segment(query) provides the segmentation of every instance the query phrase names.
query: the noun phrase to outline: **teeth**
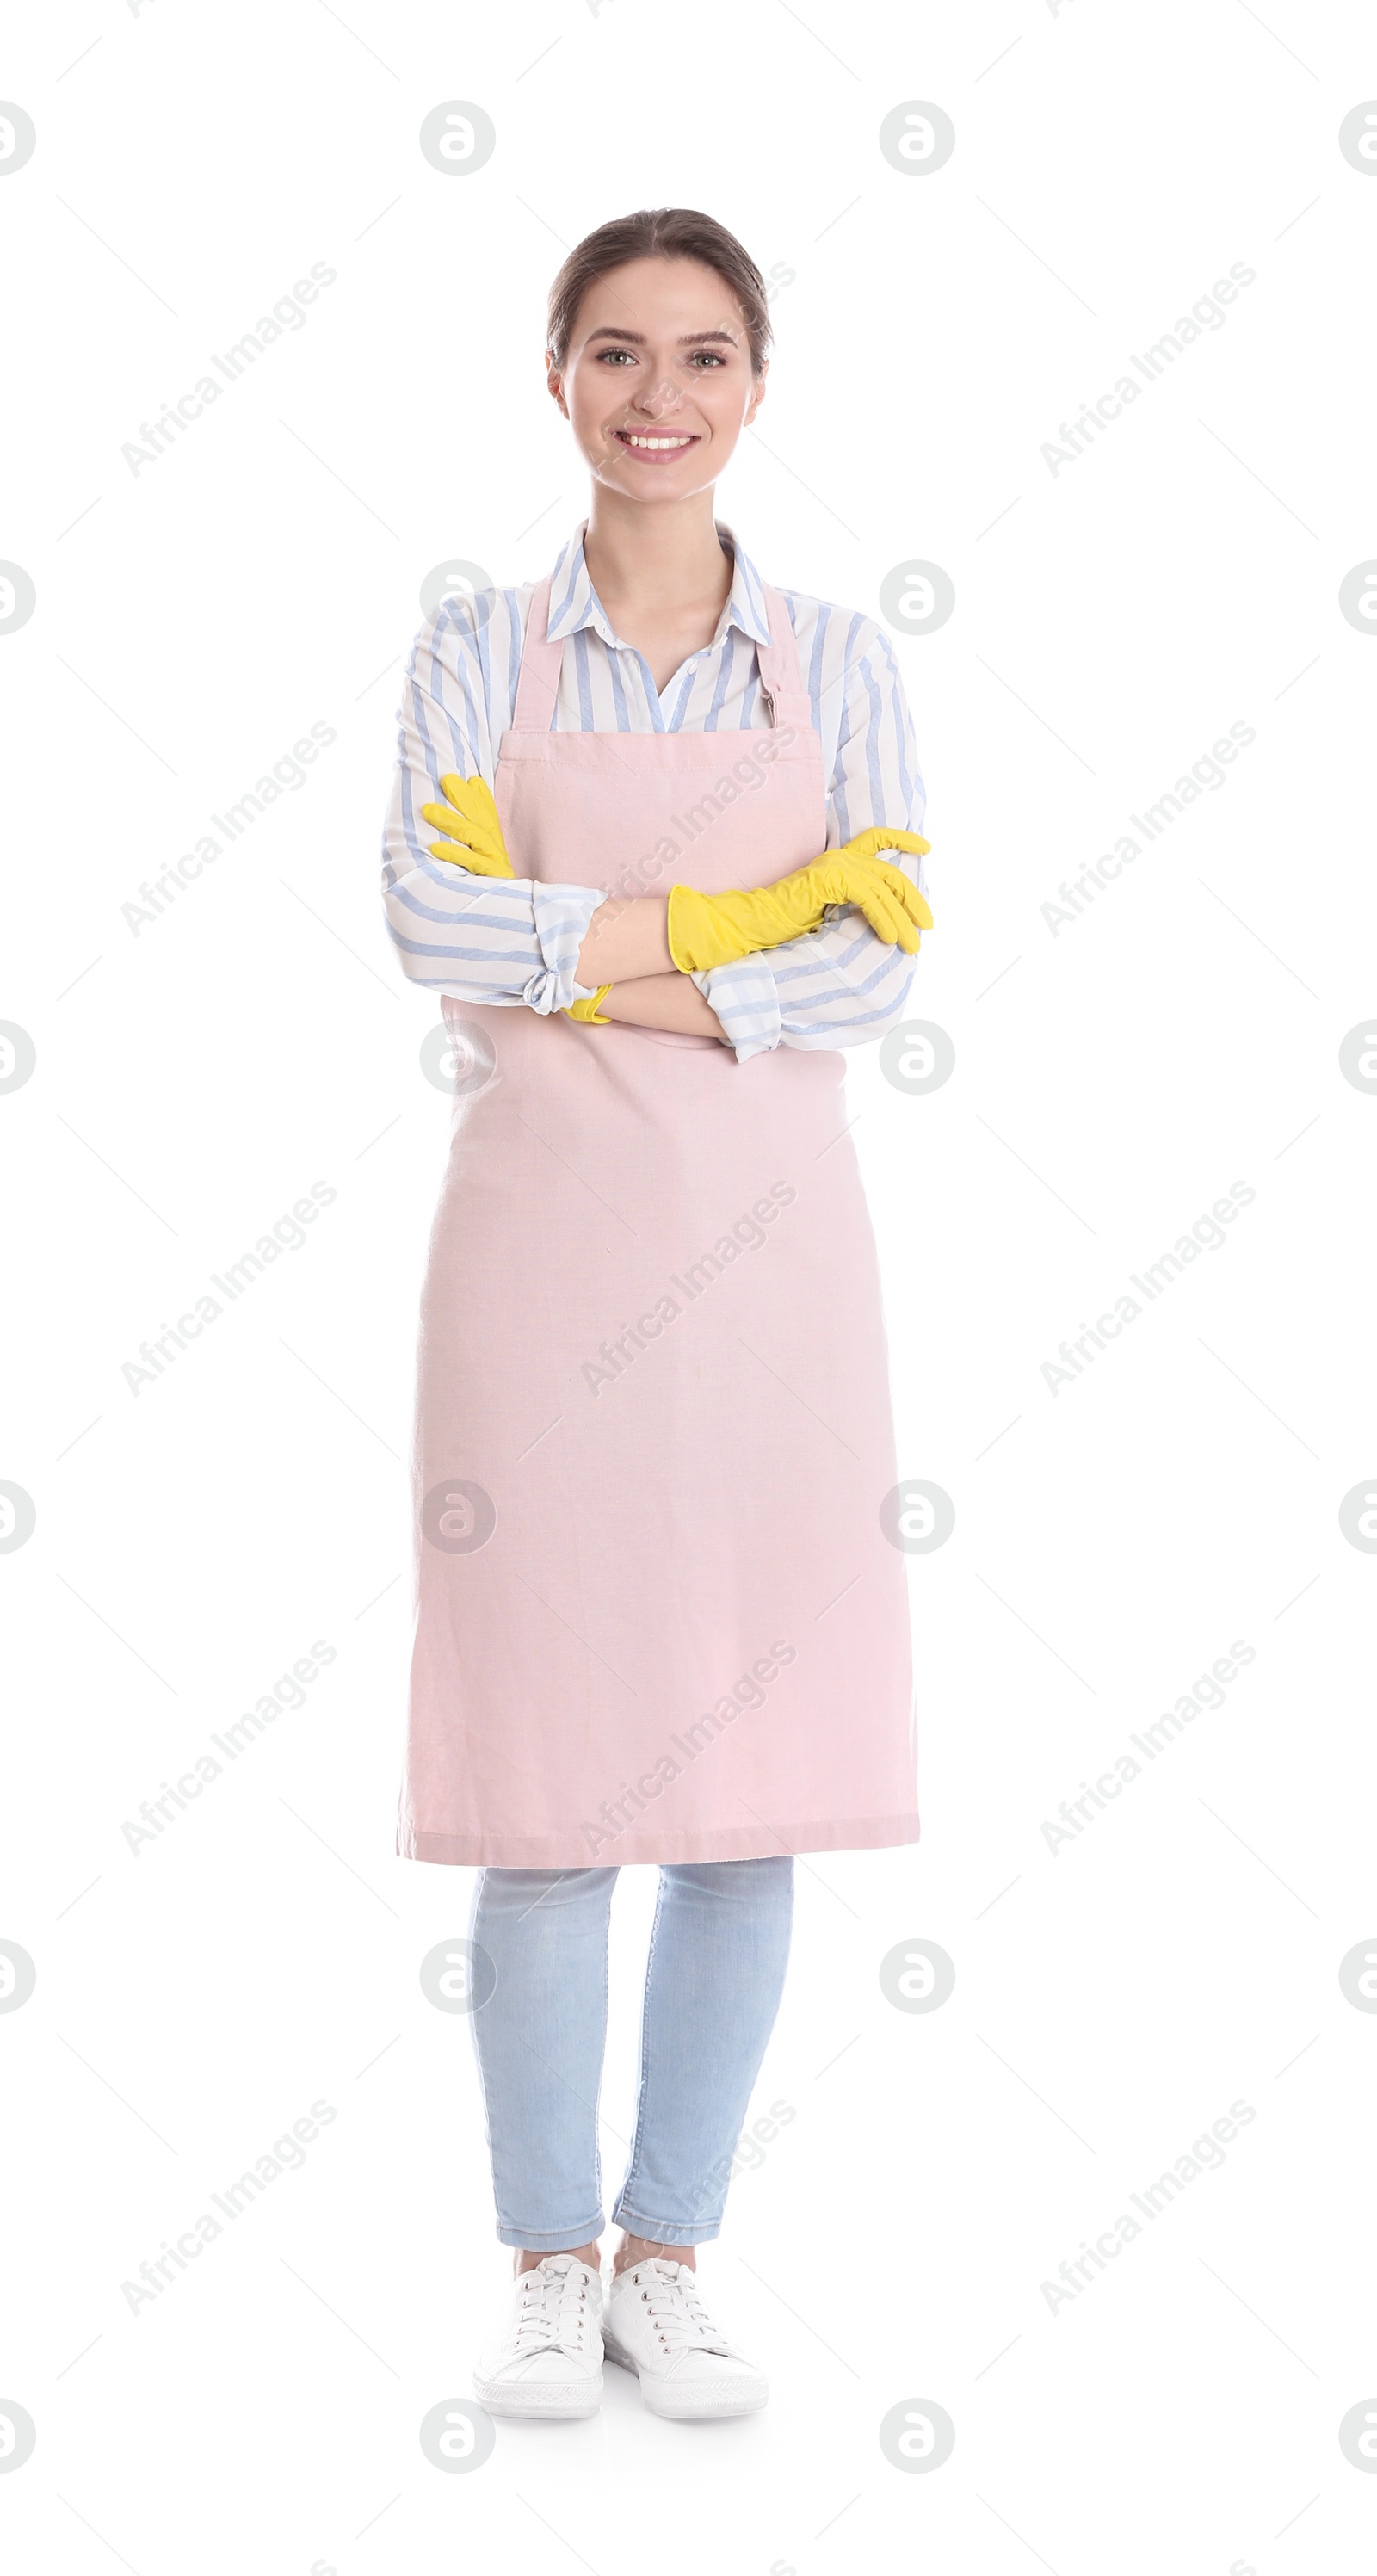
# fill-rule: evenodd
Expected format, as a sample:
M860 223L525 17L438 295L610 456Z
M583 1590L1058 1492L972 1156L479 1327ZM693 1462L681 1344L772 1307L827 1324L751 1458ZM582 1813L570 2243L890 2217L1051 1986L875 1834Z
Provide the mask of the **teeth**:
M688 436L649 436L630 433L621 433L627 442L634 446L654 451L686 446L692 442Z

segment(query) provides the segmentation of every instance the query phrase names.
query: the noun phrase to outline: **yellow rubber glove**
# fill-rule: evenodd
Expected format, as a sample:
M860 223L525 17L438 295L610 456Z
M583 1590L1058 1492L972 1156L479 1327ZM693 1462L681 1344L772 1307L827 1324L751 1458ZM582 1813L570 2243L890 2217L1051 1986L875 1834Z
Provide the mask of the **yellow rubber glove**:
M485 876L512 878L515 873L505 847L498 812L491 792L482 778L461 779L455 772L443 775L439 786L448 803L424 803L420 809L422 817L445 836L430 846L430 855Z
M881 861L875 853L889 848L923 856L931 846L919 835L877 826L772 885L753 892L734 891L711 897L683 884L671 888L668 900L668 942L675 965L683 972L701 971L784 943L819 926L828 905L853 904L860 909L880 940L914 954L919 948L918 928L932 928L932 916L923 895L902 871Z
M564 1015L586 1024L602 1026L612 1024L607 1016L601 1013L600 1005L612 988L611 983L605 983L588 999L578 1001L566 1007Z

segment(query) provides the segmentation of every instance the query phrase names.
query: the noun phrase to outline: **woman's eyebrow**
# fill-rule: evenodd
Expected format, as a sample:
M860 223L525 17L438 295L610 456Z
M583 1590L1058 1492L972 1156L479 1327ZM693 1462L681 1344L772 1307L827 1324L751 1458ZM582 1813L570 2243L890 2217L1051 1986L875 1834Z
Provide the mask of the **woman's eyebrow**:
M720 342L733 347L737 345L736 336L724 330L713 330L679 336L676 345L683 346ZM621 340L643 346L647 345L646 336L633 330L602 326L588 335L590 341L606 338Z

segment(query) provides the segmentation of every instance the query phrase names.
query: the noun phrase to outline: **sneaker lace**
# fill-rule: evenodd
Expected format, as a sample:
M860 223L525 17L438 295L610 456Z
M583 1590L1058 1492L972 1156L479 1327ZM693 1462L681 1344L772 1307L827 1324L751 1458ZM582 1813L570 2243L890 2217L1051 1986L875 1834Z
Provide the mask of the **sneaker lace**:
M724 2333L714 2325L703 2304L693 2273L685 2266L669 2264L657 2257L637 2267L635 2278L653 2324L668 2349L675 2351L695 2348L730 2355L732 2348Z
M519 2355L550 2348L579 2349L585 2344L589 2325L587 2283L581 2267L547 2258L520 2276L518 2308L513 2330L514 2348Z

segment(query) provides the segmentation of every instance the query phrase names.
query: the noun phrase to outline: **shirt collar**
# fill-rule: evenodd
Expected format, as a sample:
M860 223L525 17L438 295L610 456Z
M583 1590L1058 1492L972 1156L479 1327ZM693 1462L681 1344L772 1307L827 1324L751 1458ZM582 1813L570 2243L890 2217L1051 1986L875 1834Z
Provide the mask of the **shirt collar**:
M619 642L588 575L583 544L587 522L582 523L561 551L552 574L547 635L554 642L591 627L610 648ZM730 528L719 522L717 531L735 557L732 585L712 640L713 648L722 642L728 628L734 625L757 645L768 645L771 637L761 578Z

